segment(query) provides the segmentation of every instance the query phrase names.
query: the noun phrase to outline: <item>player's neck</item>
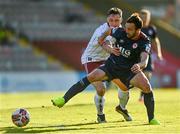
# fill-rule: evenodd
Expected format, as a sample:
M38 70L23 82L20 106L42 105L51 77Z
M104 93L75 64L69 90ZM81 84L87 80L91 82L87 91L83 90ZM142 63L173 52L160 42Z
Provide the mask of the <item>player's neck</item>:
M149 27L149 24L145 24L144 23L143 28L145 28Z
M134 40L138 40L140 37L140 32L139 32L132 38L130 39Z

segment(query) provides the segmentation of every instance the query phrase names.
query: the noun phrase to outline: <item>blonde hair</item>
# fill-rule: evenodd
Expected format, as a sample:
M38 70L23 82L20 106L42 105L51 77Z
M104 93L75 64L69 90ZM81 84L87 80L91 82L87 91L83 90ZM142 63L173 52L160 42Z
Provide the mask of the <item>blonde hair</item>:
M150 19L151 13L149 10L145 9L141 9L140 12L142 14L146 14Z

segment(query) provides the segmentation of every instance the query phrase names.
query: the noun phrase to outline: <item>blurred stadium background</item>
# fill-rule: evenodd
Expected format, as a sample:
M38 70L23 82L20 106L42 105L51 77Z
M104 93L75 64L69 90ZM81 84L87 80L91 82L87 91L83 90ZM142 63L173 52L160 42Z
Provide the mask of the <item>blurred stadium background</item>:
M163 51L164 61L160 62L155 62L155 71L151 82L153 87L160 88L180 88L180 9L180 0L98 0L96 1L92 0L0 0L0 92L6 92L27 91L31 90L36 91L53 90L55 91L68 89L72 84L78 80L84 75L83 68L80 62L81 55L95 28L106 20L106 11L110 8L115 6L121 8L123 11L123 17L125 21L132 12L137 11L142 8L148 8L152 13L152 22L157 28Z

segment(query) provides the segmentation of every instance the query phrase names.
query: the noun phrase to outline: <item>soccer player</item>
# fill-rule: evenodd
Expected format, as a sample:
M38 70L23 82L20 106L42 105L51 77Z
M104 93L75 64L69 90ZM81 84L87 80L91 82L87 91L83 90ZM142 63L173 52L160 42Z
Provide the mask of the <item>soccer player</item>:
M112 37L108 36L109 35L113 32L118 28L121 27L122 17L122 10L116 7L112 7L114 8L109 9L107 13L107 22L101 25L96 29L91 38L83 54L82 53L81 61L84 66L85 70L87 73L87 74L91 72L98 67L103 64L110 54L104 50L102 46L99 44L99 40L103 33L104 35L105 31L108 37L106 38L109 39ZM92 84L95 88L96 89L96 93L94 97L94 101L96 106L97 112L97 121L100 123L106 122L105 115L103 111L104 107L105 100L104 96L106 87L104 82L99 81L97 82L93 82ZM124 101L124 99L127 100L129 96L125 94L127 94L127 92L122 92L119 88L118 92L119 100L120 100L120 104L123 109L119 109L121 110L120 112L124 117L126 121L131 121L132 119L127 110L122 106L126 106L126 101ZM104 40L103 38L102 43Z
M110 53L110 57L106 60L105 64L94 70L89 74L75 84L67 91L63 97L58 97L51 100L53 104L58 107L64 106L72 97L81 92L91 83L106 80L110 81L114 79L118 80L123 86L123 90L128 90L129 86L131 85L138 88L142 90L144 94L144 103L146 107L148 118L149 124L155 125L160 124L158 120L155 119L154 114L154 100L152 88L148 80L142 71L147 65L150 51L151 47L150 42L146 35L141 32L142 25L142 21L138 14L134 12L127 20L125 26L125 30L122 28L118 28L114 34L112 34L112 39L103 43L102 46L106 51ZM114 44L114 47L111 47L110 44Z
M157 36L157 31L155 26L151 25L150 26L151 15L150 11L145 9L142 9L140 12L140 16L143 22L143 26L141 30L144 33L150 38L152 43L151 42L153 50L151 55L150 54L147 66L143 71L146 76L149 80L150 82L152 75L153 67L152 58L152 54L156 55L157 55L158 60L162 60L163 59L161 49L161 45L158 37ZM140 93L139 101L143 101L143 92Z

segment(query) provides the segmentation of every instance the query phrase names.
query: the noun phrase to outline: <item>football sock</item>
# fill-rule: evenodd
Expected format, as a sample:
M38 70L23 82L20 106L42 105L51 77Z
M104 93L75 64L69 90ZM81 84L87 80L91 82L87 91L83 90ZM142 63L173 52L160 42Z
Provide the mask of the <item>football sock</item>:
M127 102L128 104L129 96L129 91L122 91L122 90L118 88L118 93L119 103L122 109L125 110L126 108Z
M65 99L65 103L69 101L72 97L81 92L90 84L89 79L88 81L87 77L84 77L84 78L75 84L67 91L63 97Z
M99 96L97 93L94 97L94 101L96 106L98 116L99 115L103 115L103 112L105 100L104 96Z
M144 103L146 107L148 116L149 122L154 118L154 101L153 92L149 92L151 93L144 93Z

